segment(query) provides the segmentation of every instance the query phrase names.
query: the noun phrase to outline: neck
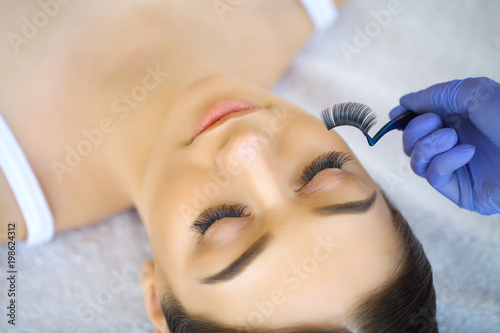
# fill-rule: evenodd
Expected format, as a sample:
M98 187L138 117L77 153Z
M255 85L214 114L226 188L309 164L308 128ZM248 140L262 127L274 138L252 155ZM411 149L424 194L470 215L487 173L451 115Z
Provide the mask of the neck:
M182 62L176 62L175 68L164 62L144 66L143 77L139 76L135 85L117 98L113 110L117 116L116 129L108 147L103 153L102 157L109 172L117 177L117 183L120 183L122 194L127 197L136 208L140 205L143 181L152 151L160 136L163 135L165 119L172 103L183 89L192 82L202 77L217 73L215 71L206 67L187 54L183 56L186 65L178 65Z
M53 24L22 49L20 55L7 60L0 53L0 68L8 74L0 82L0 99L4 116L17 137L38 177L54 215L57 231L79 226L138 204L140 200L142 183L152 149L161 133L170 105L188 84L206 75L221 74L234 77L265 88L271 87L312 32L312 25L299 2L279 1L270 6L268 1L256 1L227 13L222 22L214 11L211 3L193 7L183 2L171 7L162 1L152 2L139 7L116 1L94 3L108 8L96 11L92 6L75 4L68 7L67 19ZM103 143L92 146L92 154L83 156L77 166L61 175L54 171L53 162L66 165L68 147L74 150L85 140L81 129L92 130L107 120ZM95 20L96 13L100 13L105 19ZM17 70L15 75L9 75L8 68ZM29 87L30 96L26 99L26 87ZM93 25L88 25L89 20L81 17L92 18ZM6 33L12 30L9 26L4 29ZM18 68L24 69L23 73L17 73Z
M121 97L123 92L133 95L134 90L140 90L144 80L151 75L151 70L161 72L162 80L152 89L147 91L147 96L141 101L130 97L120 103L120 109L118 113L122 118L117 125L116 133L107 151L103 151L103 158L106 162L110 175L116 175L116 185L121 187L121 192L127 197L131 204L140 209L142 186L144 177L153 147L162 133L164 121L172 103L183 89L192 82L202 77L212 74L223 74L247 81L267 89L271 88L287 67L290 61L312 32L312 26L299 1L291 3L282 3L274 9L284 15L272 16L272 11L263 18L261 14L249 15L246 10L236 11L231 19L251 25L256 34L262 30L268 38L255 40L245 35L243 31L231 33L231 43L224 44L224 50L206 44L208 40L217 40L217 36L226 40L231 29L227 26L236 23L230 22L223 24L218 20L211 22L208 18L202 22L212 28L201 31L196 27L182 23L176 30L183 31L177 39L169 41L168 45L154 53L163 56L145 61L133 71L133 79L115 93ZM268 53L269 45L275 45L272 53ZM260 17L260 21L256 24L255 20ZM235 39L233 35L242 37Z

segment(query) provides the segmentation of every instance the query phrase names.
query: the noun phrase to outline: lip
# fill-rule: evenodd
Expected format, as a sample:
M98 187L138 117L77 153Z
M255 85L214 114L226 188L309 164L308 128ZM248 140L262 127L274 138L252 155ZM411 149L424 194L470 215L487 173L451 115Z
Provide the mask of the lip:
M206 108L196 122L193 131L192 141L200 134L217 123L218 126L224 121L230 118L248 113L260 109L264 109L261 105L249 100L241 98L225 98Z

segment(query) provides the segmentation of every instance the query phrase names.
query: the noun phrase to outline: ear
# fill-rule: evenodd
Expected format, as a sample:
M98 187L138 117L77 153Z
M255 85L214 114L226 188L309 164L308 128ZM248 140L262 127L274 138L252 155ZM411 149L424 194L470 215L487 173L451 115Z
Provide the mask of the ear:
M168 328L161 308L159 290L159 286L155 272L155 267L153 262L147 262L142 265L140 277L141 281L141 287L146 311L150 320L154 327L156 333L170 333Z

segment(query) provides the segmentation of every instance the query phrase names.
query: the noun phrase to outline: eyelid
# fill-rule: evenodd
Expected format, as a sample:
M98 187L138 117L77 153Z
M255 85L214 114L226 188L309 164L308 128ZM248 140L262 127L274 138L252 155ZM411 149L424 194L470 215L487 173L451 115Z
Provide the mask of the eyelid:
M237 217L238 218L232 217L224 218L215 223L208 229L200 240L199 244L210 245L208 244L216 243L218 244L227 243L238 237L238 232L247 227L252 220L252 215L245 215L247 216Z
M339 169L331 169L325 169L321 171L309 182L296 191L297 194L304 195L311 194L318 191L323 190L332 190L338 187L340 183L344 182L348 176L348 173L343 170Z
M223 218L238 218L245 217L250 215L247 211L247 207L241 204L237 203L235 204L223 204L216 206L207 208L201 212L192 224L192 228L203 236L210 228L213 225Z
M353 160L352 155L348 153L339 151L329 151L318 156L311 162L305 166L294 190L295 192L299 192L307 186L315 178L317 174L324 170L329 169L340 169L347 164Z

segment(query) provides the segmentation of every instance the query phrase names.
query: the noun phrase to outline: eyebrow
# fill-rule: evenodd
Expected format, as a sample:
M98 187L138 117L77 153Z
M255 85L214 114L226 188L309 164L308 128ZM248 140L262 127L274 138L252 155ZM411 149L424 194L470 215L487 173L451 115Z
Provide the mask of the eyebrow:
M239 274L255 260L259 254L263 252L268 246L271 238L269 233L266 233L255 242L242 254L225 268L216 274L209 276L200 280L204 284L214 284L231 280ZM328 216L346 214L365 214L373 205L377 198L377 194L375 190L368 199L348 202L345 203L330 205L313 208L313 212L317 215L324 216Z
M378 192L374 191L369 198L364 200L358 201L354 201L345 203L330 205L314 208L313 210L316 215L327 215L350 214L362 214L368 211L375 202L377 197L377 193Z
M233 278L242 271L266 248L270 238L270 234L268 232L262 236L255 242L241 255L223 270L211 276L202 279L201 282L205 284L211 284L225 281L229 280Z

